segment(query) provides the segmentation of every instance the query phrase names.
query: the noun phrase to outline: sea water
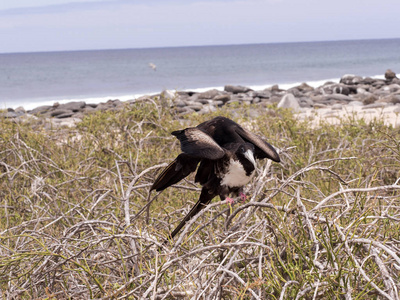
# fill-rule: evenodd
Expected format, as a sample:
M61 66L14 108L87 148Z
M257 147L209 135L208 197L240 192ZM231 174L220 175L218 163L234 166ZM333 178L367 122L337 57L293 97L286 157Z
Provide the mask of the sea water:
M10 53L0 54L0 108L23 106L28 109L41 105L79 100L89 102L102 102L112 99L129 100L144 94L155 94L165 89L202 91L214 88L221 89L228 84L249 86L255 89L262 89L275 84L286 87L306 82L315 87L329 80L337 80L345 74L354 74L362 76L381 77L388 68L400 74L400 39L385 39L383 40L366 40L319 42L262 44L136 49L53 52L29 53Z

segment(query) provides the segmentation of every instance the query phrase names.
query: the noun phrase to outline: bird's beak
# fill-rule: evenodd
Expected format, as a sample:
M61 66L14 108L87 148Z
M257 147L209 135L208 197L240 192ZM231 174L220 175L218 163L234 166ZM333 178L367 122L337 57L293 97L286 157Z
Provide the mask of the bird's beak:
M253 151L249 150L247 150L244 154L245 157L253 164L256 169L257 166L256 162L255 160Z

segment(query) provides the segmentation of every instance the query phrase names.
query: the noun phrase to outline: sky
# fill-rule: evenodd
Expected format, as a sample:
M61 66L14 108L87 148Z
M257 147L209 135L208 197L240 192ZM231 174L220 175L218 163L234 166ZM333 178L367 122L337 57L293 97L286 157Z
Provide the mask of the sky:
M400 38L400 0L394 0L239 0L79 0L0 0L0 53L102 49L115 49L215 45L340 40Z

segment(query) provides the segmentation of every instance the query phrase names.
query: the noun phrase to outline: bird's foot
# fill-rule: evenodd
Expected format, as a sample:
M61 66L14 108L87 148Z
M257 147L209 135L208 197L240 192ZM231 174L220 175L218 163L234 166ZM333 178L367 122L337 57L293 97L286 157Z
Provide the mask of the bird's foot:
M232 205L234 204L234 200L232 198L228 197L226 199L226 203Z
M245 202L247 199L247 198L246 194L242 193L240 193L240 196L241 202Z

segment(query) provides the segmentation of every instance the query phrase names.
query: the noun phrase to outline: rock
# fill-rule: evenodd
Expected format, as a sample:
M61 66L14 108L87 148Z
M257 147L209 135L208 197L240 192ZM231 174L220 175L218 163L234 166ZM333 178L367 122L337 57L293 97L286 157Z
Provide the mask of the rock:
M254 97L251 97L245 94L239 94L238 96L240 97L238 98L240 101L247 102L252 102L253 98Z
M363 98L362 101L364 105L368 105L374 103L377 99L377 97L375 95L371 94L367 95L365 95L367 96Z
M354 85L363 82L363 78L359 76L347 74L347 75L342 76L341 80L340 78L340 83L342 83L346 85Z
M400 94L396 94L398 95L393 95L391 101L391 103L395 104L399 104L400 102Z
M273 97L272 95L268 102L271 103L279 103L281 101L282 97L282 96L277 95L273 95Z
M26 113L25 109L21 106L17 107L14 111L18 114L22 114L21 115Z
M369 77L367 77L363 79L362 82L362 83L367 85L371 85L376 79Z
M59 116L59 115L72 113L73 114L72 110L62 109L57 108L57 109L50 112L50 116L52 117Z
M400 85L398 84L391 84L382 88L385 91L387 91L391 93L398 92L396 91L400 90Z
M302 107L313 107L314 103L311 99L307 97L304 97L299 99L300 100L300 104ZM303 103L304 103L302 106L301 104Z
M371 86L376 88L379 89L386 84L384 80L376 79L378 80L374 80L371 84Z
M304 94L301 91L296 88L291 88L287 90L287 93L291 93L292 94L296 97L298 98L302 96Z
M19 115L14 111L7 111L5 112L0 112L0 117L7 118L5 119L12 118L17 118Z
M220 92L218 91L219 90L214 89L201 93L198 94L198 97L204 99L212 99L218 95L219 95Z
M160 95L160 96L162 99L171 100L176 98L176 96L175 92L168 90L163 90Z
M332 104L331 110L342 110L343 106L340 104L334 104L333 106Z
M79 111L86 106L86 103L82 101L78 101L80 102L71 102L63 104L56 106L59 109L67 110L71 110L71 111L75 112Z
M253 90L247 87L241 86L226 85L224 88L224 91L234 93L232 94L245 93Z
M209 104L211 100L207 99L200 99L200 98L194 101L202 104Z
M363 103L360 101L358 101L356 100L351 102L347 105L350 106L355 106L353 107L359 106L363 106Z
M314 90L315 89L306 83L302 83L302 84L296 87L299 91L304 92L309 92Z
M371 103L373 104L366 105L362 107L363 111L365 109L369 109L382 108L386 106L386 103Z
M124 105L124 103L118 99L114 99L116 100L111 100L107 101L112 103L111 104L115 107L123 107Z
M224 103L229 102L227 101L231 100L231 96L228 94L219 94L221 95L217 95L212 99L215 101L222 101Z
M400 95L396 95L390 94L390 95L383 97L376 101L376 103L388 103L395 104L400 103Z
M199 98L199 94L195 93L197 94L194 94L187 99L189 101L197 101Z
M199 103L191 103L191 104L187 106L189 108L195 111L200 111L203 107L204 106Z
M265 91L257 91L256 93L256 97L258 97L264 99L269 99L271 97L272 93L268 90L263 90Z
M81 119L77 118L65 118L61 119L51 119L51 122L53 126L58 127L64 127L64 126L68 127L72 127L76 126L76 124L82 121Z
M333 88L333 93L341 94L345 95L349 95L350 93L350 88L344 85L337 85L337 86Z
M326 108L329 106L321 103L314 103L313 106L315 108Z
M45 105L43 106L36 107L35 109L34 109L28 112L31 114L35 115L39 114L43 114L47 112L48 111L53 108L53 106Z
M39 118L33 115L29 114L24 114L14 119L16 121L14 122L21 123L29 123L31 121L35 121L39 119Z
M354 100L352 97L340 94L328 94L330 95L321 96L324 98L329 101L334 100L350 102Z
M174 106L177 107L185 107L186 105L185 101L182 100L178 98L174 101Z
M212 112L216 111L216 107L212 105L205 105L202 109L198 111L199 114L203 114Z
M189 97L193 95L194 94L196 94L196 92L190 91L177 91L176 93L178 96Z
M395 78L397 78L395 72L394 72L390 69L386 70L386 71L384 75L386 79L386 80L391 81Z
M283 90L279 89L279 86L278 85L274 85L272 86L268 89L265 90L269 91L268 90L272 92L279 92Z
M224 102L219 100L215 101L214 99L213 104L214 106L221 107L226 103Z
M291 109L296 112L299 112L301 109L298 101L295 97L294 95L290 94L285 94L280 101L277 106L279 108L284 108Z
M178 115L183 115L190 114L195 112L194 110L188 107L181 107L183 108L179 108L179 112L178 110L176 111L180 114Z
M70 111L68 112L66 112L62 114L57 115L56 118L61 119L65 118L69 118L73 116L74 114L74 112Z
M104 111L110 109L110 106L108 104L104 103L99 103L101 104L98 104L96 108L93 110L98 111Z
M90 113L95 111L96 110L95 107L90 106L86 106L82 111L84 113Z

